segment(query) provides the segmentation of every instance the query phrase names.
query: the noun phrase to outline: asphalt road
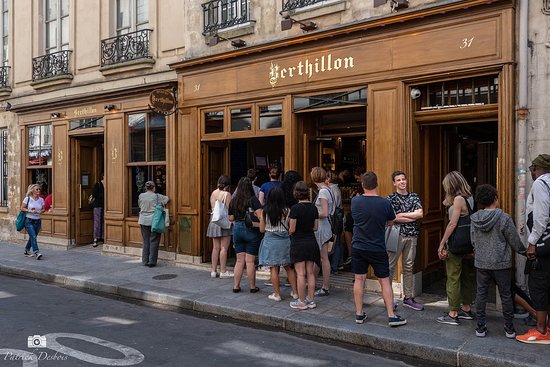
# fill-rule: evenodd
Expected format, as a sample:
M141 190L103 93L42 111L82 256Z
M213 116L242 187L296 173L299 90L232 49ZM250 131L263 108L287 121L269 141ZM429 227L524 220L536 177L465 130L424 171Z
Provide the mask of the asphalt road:
M254 366L277 367L394 366L431 366L417 361L402 361L362 348L349 348L282 332L262 329L224 319L210 318L148 307L143 305L79 292L32 280L0 276L0 366L46 367L51 366L179 366L250 367Z

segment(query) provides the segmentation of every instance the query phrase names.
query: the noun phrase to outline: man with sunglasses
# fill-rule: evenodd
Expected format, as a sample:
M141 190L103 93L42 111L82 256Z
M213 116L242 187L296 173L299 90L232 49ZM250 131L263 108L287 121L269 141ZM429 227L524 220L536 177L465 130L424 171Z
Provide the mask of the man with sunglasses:
M519 342L538 344L550 344L550 333L547 329L547 317L550 310L550 188L550 154L540 154L533 160L529 170L534 181L528 197L526 206L527 220L527 225L530 231L528 242L527 256L531 263L528 282L529 292L534 304L534 308L536 311L537 325L525 334L515 337Z

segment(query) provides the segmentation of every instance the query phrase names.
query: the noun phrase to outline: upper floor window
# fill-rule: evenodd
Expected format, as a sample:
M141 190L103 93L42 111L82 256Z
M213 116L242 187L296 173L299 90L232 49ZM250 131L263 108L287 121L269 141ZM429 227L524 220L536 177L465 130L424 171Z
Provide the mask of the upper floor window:
M0 187L0 207L7 207L8 197L8 156L7 141L8 133L7 128L2 128L0 131Z
M116 27L117 35L120 35L148 28L148 0L116 0Z
M69 0L45 0L45 29L46 33L45 48L46 54L54 53L55 52L69 49Z
M1 4L1 9L2 15L1 19L2 39L2 51L1 58L3 67L8 65L8 37L9 29L8 6L8 0L3 0Z
M248 0L213 0L202 4L204 21L204 34L215 32L218 30L231 27L236 25L245 23L249 21L249 13Z

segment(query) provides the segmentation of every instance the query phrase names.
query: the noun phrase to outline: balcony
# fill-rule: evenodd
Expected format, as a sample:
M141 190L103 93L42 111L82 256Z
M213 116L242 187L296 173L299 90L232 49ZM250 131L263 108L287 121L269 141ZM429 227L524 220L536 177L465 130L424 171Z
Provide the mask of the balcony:
M0 69L0 96L3 96L6 91L8 94L11 92L11 88L9 84L8 75L9 77L9 71L10 67L8 66L1 66Z
M72 75L69 71L69 58L70 50L65 50L53 53L52 53L37 57L32 59L32 80L34 84L52 80L72 80Z
M154 63L153 58L149 51L151 29L144 29L133 32L106 39L101 41L101 63L102 71L108 69L113 66L117 67L130 64L139 64L144 63L149 65Z
M203 34L205 35L218 33L219 30L225 29L252 22L249 18L249 13L248 0L214 0L202 4L204 21L204 29ZM248 31L245 33L252 33Z
M327 0L283 0L283 4L282 9L283 12L287 11L291 11L297 9L302 8L326 1Z

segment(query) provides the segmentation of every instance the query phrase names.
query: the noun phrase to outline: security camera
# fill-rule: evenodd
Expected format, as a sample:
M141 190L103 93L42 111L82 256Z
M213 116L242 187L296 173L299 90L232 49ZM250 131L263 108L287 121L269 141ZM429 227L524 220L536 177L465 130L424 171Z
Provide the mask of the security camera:
M410 92L410 95L412 99L416 99L420 97L422 93L421 92L420 90L416 88L412 88Z

